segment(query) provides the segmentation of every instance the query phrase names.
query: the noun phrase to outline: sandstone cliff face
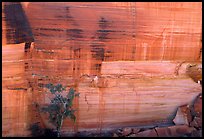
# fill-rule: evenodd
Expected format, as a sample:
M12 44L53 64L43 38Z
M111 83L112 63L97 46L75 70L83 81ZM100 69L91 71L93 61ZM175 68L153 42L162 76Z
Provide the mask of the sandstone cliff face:
M70 47L79 47L82 49L91 49L92 52L99 55L103 55L105 60L197 60L200 52L201 44L201 27L202 23L201 18L201 3L144 3L140 2L138 3L69 3L51 3L47 4L43 3L29 3L25 11L30 23L32 26L32 30L35 35L36 43L36 48L55 50Z
M176 108L181 105L188 103L198 95L201 91L200 85L193 81L190 77L186 75L186 66L191 62L198 63L202 60L200 56L202 46L201 45L202 3L130 3L126 2L122 3L118 2L102 3L75 3L71 2L63 3L37 3L28 2L24 3L3 3L2 19L3 55L3 75L2 80L3 92L2 96L3 104L3 136L28 136L27 127L34 122L39 121L45 126L47 123L44 117L39 115L33 108L32 102L38 102L42 104L48 103L48 101L43 93L42 85L48 83L61 83L69 87L73 87L82 95L74 101L75 107L78 108L77 115L77 122L74 126L71 122L66 121L63 127L63 131L78 131L88 129L93 129L104 130L102 129L126 125L139 125L150 124L169 120L175 112ZM26 42L33 42L29 52L24 52ZM196 76L202 76L198 73L194 71ZM98 82L92 80L97 76ZM15 9L12 13L7 9Z

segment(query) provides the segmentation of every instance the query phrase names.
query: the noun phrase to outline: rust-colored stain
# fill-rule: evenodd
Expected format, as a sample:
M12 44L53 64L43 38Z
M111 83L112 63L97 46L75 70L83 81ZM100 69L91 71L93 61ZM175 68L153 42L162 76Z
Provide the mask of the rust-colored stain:
M69 87L73 87L80 93L80 97L75 99L73 106L79 110L76 112L77 120L75 124L67 120L62 127L63 132L74 132L95 129L99 131L114 127L153 124L159 122L171 120L178 106L191 102L201 91L201 86L197 82L202 78L201 68L202 70L201 62L202 44L201 40L202 30L202 4L198 2L158 2L147 3L145 2L73 2L52 2L48 3L44 2L16 2L2 4L2 87L2 136L30 136L30 132L28 128L33 122L40 122L42 126L50 126L46 119L45 115L39 114L32 102L37 102L43 105L49 102L44 93L42 86L47 83L60 83ZM14 7L14 12L8 11Z

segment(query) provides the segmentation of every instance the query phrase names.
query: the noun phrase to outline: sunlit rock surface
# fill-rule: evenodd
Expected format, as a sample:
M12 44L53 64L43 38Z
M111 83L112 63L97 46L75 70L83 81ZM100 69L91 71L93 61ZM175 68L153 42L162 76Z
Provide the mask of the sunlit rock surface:
M73 87L80 93L80 97L75 99L73 106L79 110L76 112L77 120L75 125L67 120L62 127L63 132L74 132L95 129L100 131L109 128L124 126L144 125L167 122L172 119L178 106L184 105L192 101L201 91L201 87L194 78L200 78L202 73L195 70L190 74L186 74L186 67L191 63L197 64L201 63L201 52L202 44L201 39L202 11L202 3L134 3L126 2L122 3L118 2L102 3L98 2L84 3L75 2L57 3L30 2L22 3L2 3L2 78L2 136L30 136L29 126L36 122L40 122L42 127L49 126L44 115L38 113L34 107L33 102L37 102L43 105L50 102L43 92L42 86L47 83L61 83L69 87ZM25 52L25 47L27 42L33 42L30 47L28 52Z

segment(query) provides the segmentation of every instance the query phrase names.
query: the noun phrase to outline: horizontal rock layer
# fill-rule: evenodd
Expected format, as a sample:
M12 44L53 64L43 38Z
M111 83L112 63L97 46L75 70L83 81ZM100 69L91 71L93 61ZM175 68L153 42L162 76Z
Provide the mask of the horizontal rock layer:
M43 105L49 102L43 91L42 85L49 83L61 83L69 87L73 87L80 93L80 97L74 101L74 107L78 109L76 113L77 121L75 125L67 120L62 129L64 132L71 131L75 132L86 129L93 129L102 130L105 128L109 128L121 126L153 124L159 122L167 122L172 119L177 107L190 102L201 92L201 86L196 83L199 74L195 73L187 75L185 71L187 66L190 62L197 63L202 60L200 56L201 42L201 3L120 3L39 3L3 3L3 20L2 35L3 39L2 54L2 102L2 126L3 136L27 136L31 133L27 130L32 123L39 122L44 126L50 126L46 120L45 116L38 113L34 108L33 102L38 102ZM30 52L25 52L26 42L33 41L28 34L33 34L35 42L30 48ZM11 14L6 12L6 7L15 7L22 7L21 13L19 10ZM12 20L7 18L8 14L12 16ZM15 26L8 23L17 23ZM16 29L17 33L11 32ZM9 38L7 34L12 34ZM196 75L196 80L192 78ZM93 79L97 76L98 80ZM19 16L23 18L15 18ZM22 31L25 35L21 35Z

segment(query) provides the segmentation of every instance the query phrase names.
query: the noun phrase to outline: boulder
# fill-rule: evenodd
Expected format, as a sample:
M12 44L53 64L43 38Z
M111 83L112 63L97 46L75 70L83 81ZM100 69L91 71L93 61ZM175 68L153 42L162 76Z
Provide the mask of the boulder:
M115 132L118 136L122 136L123 129L119 129Z
M202 128L202 118L198 117L194 117L193 121L189 124L191 125L189 126L197 128L198 129Z
M201 117L202 115L202 95L200 94L195 100L193 107L195 114L197 117Z
M115 133L113 133L113 137L120 137Z
M122 136L126 136L130 134L131 132L132 134L132 128L128 127L124 128L122 132Z
M137 134L131 134L126 137L137 137Z
M144 131L137 133L139 134L135 134L136 137L157 137L157 133L156 133L155 129L149 129Z
M168 127L170 130L170 136L173 137L180 137L184 135L191 134L194 129L195 131L195 128L190 127L186 125L177 125Z
M133 128L132 130L133 134L136 134L141 131L140 130L139 128Z
M171 137L171 132L169 128L167 127L164 127L160 128L155 128L156 131L159 137Z
M184 124L189 125L192 120L192 117L190 107L189 105L182 105L184 106L180 106L177 111L175 118L174 117L173 121L176 125L180 125Z
M176 125L174 126L165 127L155 128L155 129L158 135L158 137L178 137L191 134L191 132L195 130L195 128L189 127L186 125Z
M202 137L202 130L193 130L191 134L191 137Z

